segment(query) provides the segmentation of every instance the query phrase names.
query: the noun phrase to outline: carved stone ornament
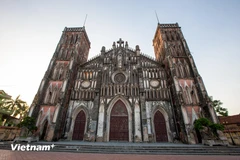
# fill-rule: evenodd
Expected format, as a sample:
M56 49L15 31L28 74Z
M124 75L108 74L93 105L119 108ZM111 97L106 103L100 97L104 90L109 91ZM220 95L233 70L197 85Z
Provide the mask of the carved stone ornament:
M83 88L89 88L91 83L89 82L91 81L86 80L82 82L81 85Z
M126 78L124 74L122 73L117 73L114 77L114 81L117 83L121 83L125 82Z
M161 83L157 80L151 80L150 83L151 87L154 87L155 88L159 86L160 84Z
M113 73L111 77L112 77L112 79L113 83L120 84L122 84L127 82L128 77L126 73L121 71L117 71Z

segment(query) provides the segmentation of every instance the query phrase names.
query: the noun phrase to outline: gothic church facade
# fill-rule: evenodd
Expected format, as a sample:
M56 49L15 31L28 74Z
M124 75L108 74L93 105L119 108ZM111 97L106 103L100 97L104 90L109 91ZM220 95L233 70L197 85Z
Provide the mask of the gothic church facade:
M90 42L84 27L74 28L65 28L36 95L30 109L29 115L36 118L38 129L36 133L42 140L53 141L61 139L100 142L118 141L135 142L173 142L176 140L191 144L199 143L200 139L193 126L194 121L201 117L206 117L210 119L214 122L217 122L216 114L209 102L207 92L201 77L198 72L192 56L180 28L178 24L158 24L153 41L155 55L155 59L141 53L138 45L133 49L128 46L128 42L121 39L113 43L111 48L107 50L103 45L100 55L88 61L88 55L90 47Z

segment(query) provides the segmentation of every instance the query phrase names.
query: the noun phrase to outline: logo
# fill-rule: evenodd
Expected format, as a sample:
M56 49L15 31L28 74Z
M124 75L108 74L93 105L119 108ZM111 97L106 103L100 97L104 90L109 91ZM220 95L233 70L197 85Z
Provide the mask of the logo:
M12 151L49 151L55 147L55 146L54 144L50 145L34 145L26 144L28 145L17 144L13 145L15 144L11 144L11 147Z

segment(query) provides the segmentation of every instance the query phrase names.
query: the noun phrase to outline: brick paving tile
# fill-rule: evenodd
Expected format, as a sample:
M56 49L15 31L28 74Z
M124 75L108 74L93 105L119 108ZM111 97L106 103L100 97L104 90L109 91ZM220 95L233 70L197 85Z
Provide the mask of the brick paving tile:
M141 155L121 154L96 154L76 153L56 152L23 152L4 150L0 150L0 160L39 160L37 159L46 160L240 160L240 156L216 156L210 155L211 156L206 156L198 155L200 156L192 155Z

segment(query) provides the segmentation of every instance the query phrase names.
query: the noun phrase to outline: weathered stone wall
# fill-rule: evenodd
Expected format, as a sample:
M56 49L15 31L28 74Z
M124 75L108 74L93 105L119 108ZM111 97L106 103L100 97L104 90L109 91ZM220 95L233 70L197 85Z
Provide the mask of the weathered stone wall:
M0 141L10 141L14 140L14 138L20 135L21 129L17 127L9 127L1 126L0 129Z

